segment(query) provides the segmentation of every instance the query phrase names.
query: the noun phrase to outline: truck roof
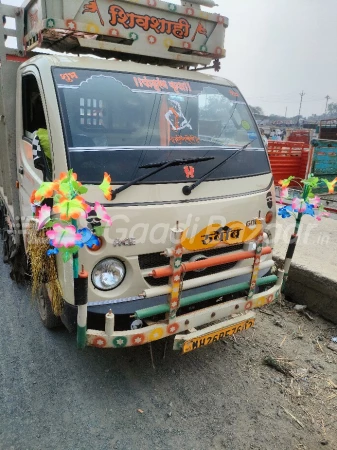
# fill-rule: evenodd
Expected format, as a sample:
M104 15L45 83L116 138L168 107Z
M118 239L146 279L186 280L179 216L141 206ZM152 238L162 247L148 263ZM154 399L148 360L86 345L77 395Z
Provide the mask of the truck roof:
M199 71L178 69L160 66L131 62L127 62L115 60L109 60L83 56L79 57L64 55L55 55L42 54L32 57L20 66L24 67L32 64L38 66L42 75L50 73L51 67L61 67L97 70L115 70L121 72L139 73L144 75L178 77L195 81L212 83L234 87L236 87L234 83L226 79L210 74L202 73Z

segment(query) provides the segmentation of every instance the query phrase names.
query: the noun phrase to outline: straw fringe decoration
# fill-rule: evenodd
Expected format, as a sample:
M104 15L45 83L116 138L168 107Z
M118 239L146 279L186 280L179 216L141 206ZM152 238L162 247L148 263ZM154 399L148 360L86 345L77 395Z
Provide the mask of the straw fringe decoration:
M38 225L36 220L31 220L27 230L27 254L31 269L32 283L32 294L33 298L36 298L43 284L46 283L47 290L50 298L53 312L56 316L61 316L63 309L63 298L62 289L59 283L55 256L48 256L47 252L50 247L48 239L45 234L45 230L38 230Z

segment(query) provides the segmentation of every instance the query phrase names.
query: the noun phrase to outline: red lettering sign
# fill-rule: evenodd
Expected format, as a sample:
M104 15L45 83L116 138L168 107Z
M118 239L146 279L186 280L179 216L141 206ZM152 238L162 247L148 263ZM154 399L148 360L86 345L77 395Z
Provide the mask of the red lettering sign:
M233 96L234 97L239 97L239 93L236 92L231 89L230 91L229 89L229 94Z
M154 90L158 92L165 90L169 91L173 91L176 93L184 92L188 93L193 91L192 90L189 82L185 81L166 81L165 79L161 79L157 77L155 78L148 78L147 76L139 77L134 76L133 79L135 84L137 88L144 88Z
M78 79L76 72L67 72L69 73L60 74L60 77L65 81L69 83L73 82L74 79Z
M154 16L136 14L131 12L126 12L122 7L115 5L111 5L109 9L109 13L111 17L110 23L113 27L120 23L126 29L132 29L137 26L141 28L145 31L153 30L158 34L163 34L172 35L179 39L183 39L189 37L191 26L189 22L184 18L180 18L177 22L168 20L163 18L158 18Z
M200 138L199 138L196 136L191 135L187 136L182 136L178 135L180 136L174 136L170 138L170 142L173 144L178 144L185 143L192 144L196 144L200 143Z

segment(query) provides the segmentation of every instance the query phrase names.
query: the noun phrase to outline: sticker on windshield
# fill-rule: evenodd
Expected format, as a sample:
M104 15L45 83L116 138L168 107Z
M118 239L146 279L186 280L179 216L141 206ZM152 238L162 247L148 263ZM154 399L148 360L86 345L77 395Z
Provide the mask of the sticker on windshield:
M179 131L183 130L187 128L191 130L193 129L190 123L192 119L188 120L184 115L182 111L181 104L177 101L169 98L169 102L171 105L168 112L165 115L166 120L167 120L171 127L173 131Z
M251 131L249 132L247 132L247 133L249 140L252 140L257 138L257 134L255 132Z
M248 121L244 120L241 123L242 128L243 128L247 131L249 131L251 128L251 126Z
M185 171L186 178L191 178L193 179L195 174L195 170L193 166L185 166L184 169L184 173Z
M76 72L67 72L69 73L64 73L60 74L61 79L69 83L72 83L74 79L78 79Z
M174 136L170 137L170 142L173 144L180 144L184 143L191 144L199 144L200 142L200 138L196 136L190 135L183 136L179 135L178 136Z
M159 92L163 90L169 91L178 94L182 92L187 93L191 93L192 91L191 87L189 82L185 81L168 81L165 79L160 79L159 77L153 78L148 78L147 76L139 77L134 76L133 78L135 86L139 89L142 88L146 90L153 90Z
M234 91L235 90L230 89L229 92L230 95L234 97L239 97L239 93Z

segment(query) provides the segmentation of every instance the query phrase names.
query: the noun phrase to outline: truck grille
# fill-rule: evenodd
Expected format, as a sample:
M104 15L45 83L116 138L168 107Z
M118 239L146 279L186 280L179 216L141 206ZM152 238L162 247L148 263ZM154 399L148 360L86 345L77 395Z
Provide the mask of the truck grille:
M141 270L151 269L169 265L169 259L159 253L152 253L150 254L139 255L139 265ZM206 269L201 272L189 272L185 273L184 280L189 280L214 274L231 269L236 265L236 262L224 264L212 267ZM200 253L207 257L219 256L228 253L241 250L243 249L243 244L238 245L234 245L217 249L200 251ZM152 277L145 277L146 282L151 286L155 287L169 284L168 283L168 277L156 279ZM182 258L183 262L188 262L193 255L194 254L185 254Z

